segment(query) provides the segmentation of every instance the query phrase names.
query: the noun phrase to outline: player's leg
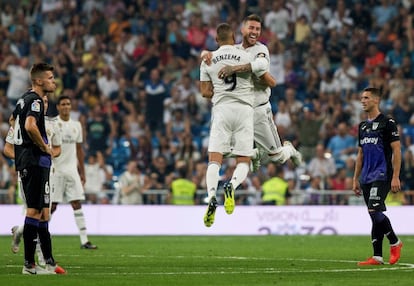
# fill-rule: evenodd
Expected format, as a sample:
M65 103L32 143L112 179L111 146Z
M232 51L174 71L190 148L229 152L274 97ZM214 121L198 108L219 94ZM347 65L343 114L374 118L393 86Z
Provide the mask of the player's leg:
M237 159L237 164L230 181L225 183L223 187L224 189L224 199L225 197L224 206L225 210L227 214L232 214L235 208L235 191L240 184L246 179L249 172L250 158L246 156L238 156Z
M390 219L384 214L381 212L386 210L385 200L391 187L390 183L384 182L374 182L374 186L378 188L378 196L380 199L380 212L382 213L381 220L379 224L381 230L389 241L390 247L390 253L389 264L393 264L397 263L400 258L401 250L403 245L402 241L398 238L393 229Z
M206 172L206 181L208 197L208 204L206 212L204 216L204 224L209 228L214 222L217 205L216 193L220 175L219 174L220 169L222 162L222 154L218 152L209 152L209 163Z
M253 153L253 138L254 134L253 125L253 109L247 106L241 107L238 114L241 116L235 116L235 120L233 128L233 140L234 144L233 148L233 152L237 157L236 161L237 163L236 167L229 182L224 183L224 207L227 214L232 214L235 207L235 196L234 192L237 188L246 178L249 172L250 159Z
M33 168L23 169L20 173L22 184L22 189L25 203L27 207L23 229L24 253L24 266L22 272L24 274L37 274L35 260L35 253L38 230L41 213L43 196L39 185L40 181L38 179L37 168Z
M50 207L49 168L45 168L39 167L39 174L40 186L42 186L43 199L43 203L41 217L39 222L38 233L38 237L40 242L40 246L42 251L45 262L45 269L52 273L61 274L65 274L66 272L63 268L57 265L54 259L52 251L52 240L51 235L49 231Z
M65 190L66 196L70 203L72 207L75 220L77 227L79 232L81 245L81 249L97 249L97 246L92 244L88 239L86 223L85 217L82 208L81 201L85 200L85 196L83 187L80 178L78 174L74 174L70 175L68 174L65 179L66 184L65 185Z
M302 162L302 157L300 153L294 147L289 141L285 141L283 145L282 144L275 124L273 118L273 113L272 115L270 104L267 105L259 106L254 109L254 138L255 142L261 149L265 150L267 156L269 160L276 163L281 164L285 163L288 159L292 159L293 163L298 167Z
M19 251L20 247L19 247L23 233L24 225L18 225L20 226L15 225L17 226L13 226L11 230L12 234L12 238L11 249L13 253L17 253Z

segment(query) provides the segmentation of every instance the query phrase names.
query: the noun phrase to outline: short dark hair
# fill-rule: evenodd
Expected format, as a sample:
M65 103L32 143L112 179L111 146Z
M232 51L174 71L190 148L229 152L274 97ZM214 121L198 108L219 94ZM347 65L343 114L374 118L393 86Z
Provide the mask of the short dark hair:
M30 72L30 76L32 80L38 78L43 73L47 71L54 71L54 67L51 65L47 63L42 62L40 63L35 63L31 68Z
M374 87L367 87L362 91L365 92L369 92L374 96L381 98L381 89Z
M251 14L247 16L246 16L243 21L243 25L244 24L248 21L252 21L259 22L261 25L262 23L262 19L259 15L255 14Z
M217 40L220 42L226 41L232 37L233 33L233 31L230 25L226 23L222 23L218 25L216 30L217 32Z
M59 96L57 101L57 105L59 105L61 101L65 100L66 99L70 100L71 102L71 100L70 96L69 96L65 94L64 94L60 96Z

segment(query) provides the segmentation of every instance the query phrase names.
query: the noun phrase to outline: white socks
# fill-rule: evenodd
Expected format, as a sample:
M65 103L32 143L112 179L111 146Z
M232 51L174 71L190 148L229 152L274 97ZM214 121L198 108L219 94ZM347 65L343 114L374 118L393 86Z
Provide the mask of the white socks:
M84 243L88 242L88 239L86 231L86 226L84 216L82 209L77 209L79 210L74 210L75 221L77 226L79 230L80 236L81 244L86 244Z
M245 180L248 174L250 168L248 163L238 163L234 171L230 182L232 185L234 190Z
M208 165L206 173L206 184L208 196L208 201L210 201L211 197L216 196L216 194L219 178L219 173L221 166L221 165L216 162L210 162Z

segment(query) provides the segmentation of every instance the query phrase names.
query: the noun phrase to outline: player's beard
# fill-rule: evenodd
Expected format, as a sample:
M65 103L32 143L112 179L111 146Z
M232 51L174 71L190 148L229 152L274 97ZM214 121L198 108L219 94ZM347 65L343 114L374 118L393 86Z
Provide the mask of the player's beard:
M251 38L250 35L252 34L248 33L250 34L244 35L244 42L247 43L248 46L251 47L249 46L254 46L256 44L258 37L254 38Z

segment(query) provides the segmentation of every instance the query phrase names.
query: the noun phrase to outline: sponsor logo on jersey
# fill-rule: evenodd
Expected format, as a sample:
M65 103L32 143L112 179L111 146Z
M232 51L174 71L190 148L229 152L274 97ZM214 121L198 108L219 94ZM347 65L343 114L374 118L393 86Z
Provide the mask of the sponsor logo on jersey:
M378 137L374 137L370 138L371 137L366 137L362 139L361 138L360 143L361 145L368 144L377 144L378 142Z

